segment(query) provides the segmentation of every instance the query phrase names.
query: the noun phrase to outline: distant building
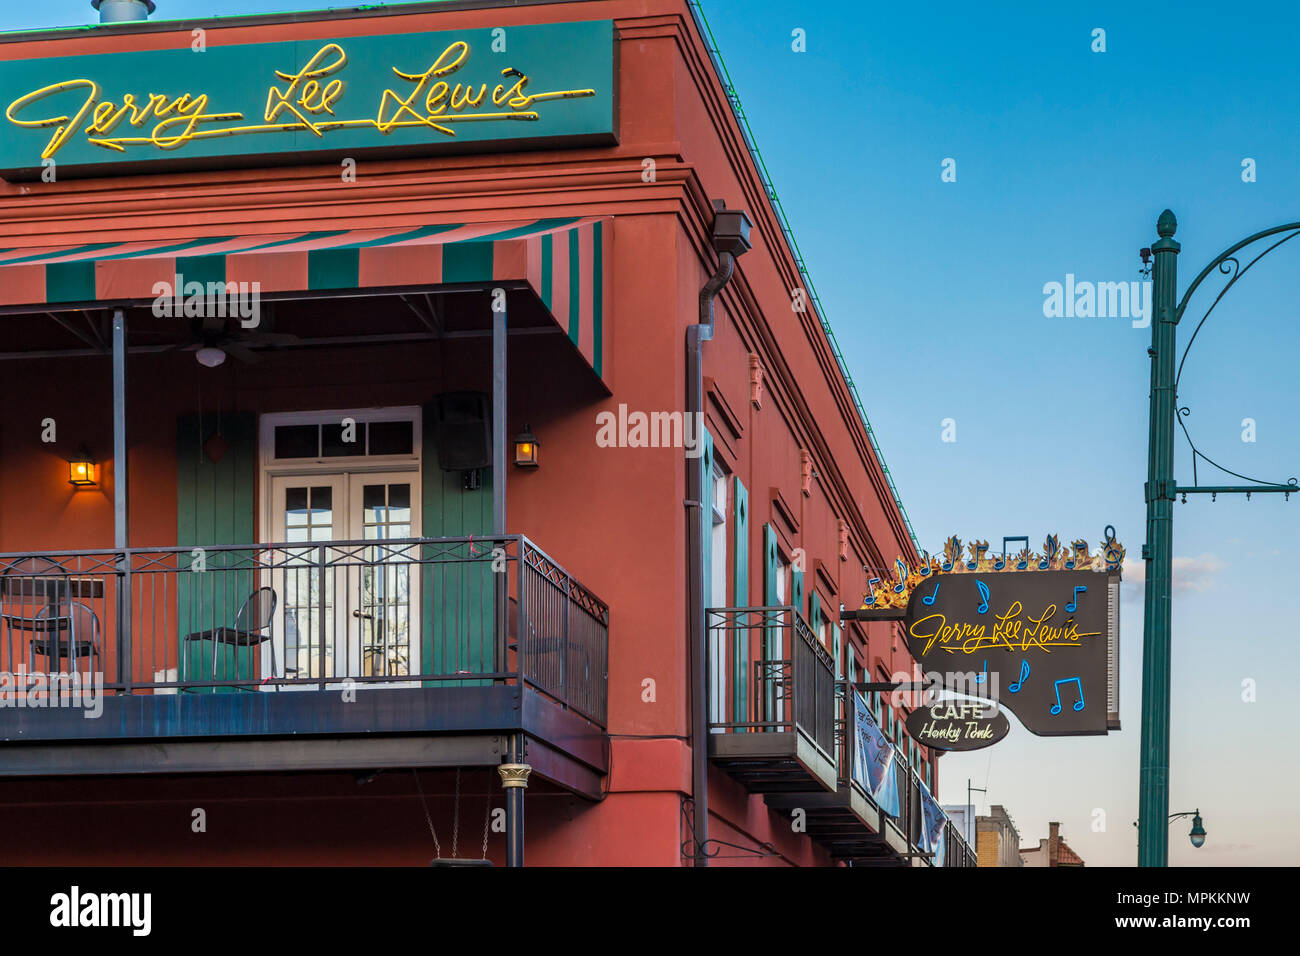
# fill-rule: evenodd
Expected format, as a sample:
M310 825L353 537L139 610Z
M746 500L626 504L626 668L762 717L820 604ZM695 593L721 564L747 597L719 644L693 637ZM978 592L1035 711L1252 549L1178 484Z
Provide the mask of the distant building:
M1039 840L1039 847L1020 850L1020 857L1024 866L1048 867L1085 867L1084 862L1066 843L1060 835L1058 822L1050 822L1049 827L1049 838ZM979 865L984 866L982 847L979 851Z
M1017 867L1026 865L1021 856L1019 833L1013 821L1002 805L991 805L989 815L975 817L977 865L981 867Z
M968 804L943 804L941 808L953 825L963 837L973 843L974 834L968 823L967 813L971 810Z

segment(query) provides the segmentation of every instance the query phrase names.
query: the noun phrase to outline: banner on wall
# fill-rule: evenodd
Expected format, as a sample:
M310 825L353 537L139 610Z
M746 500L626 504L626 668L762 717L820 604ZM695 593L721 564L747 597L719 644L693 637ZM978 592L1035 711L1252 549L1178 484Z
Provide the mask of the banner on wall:
M938 860L943 844L942 836L947 817L938 804L923 781L918 780L921 796L922 818L921 849L934 854L934 859Z
M853 691L852 696L854 707L854 747L852 767L852 777L872 798L880 809L891 816L897 817L900 811L899 794L895 771L895 752L893 746L878 726L865 700L859 692Z

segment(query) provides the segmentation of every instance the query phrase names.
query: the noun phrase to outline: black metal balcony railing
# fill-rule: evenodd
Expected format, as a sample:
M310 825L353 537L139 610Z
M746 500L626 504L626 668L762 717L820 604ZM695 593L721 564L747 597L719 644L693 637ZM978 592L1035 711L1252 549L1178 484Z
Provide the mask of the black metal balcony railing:
M829 651L820 644L796 608L766 607L709 609L708 614L710 689L709 731L716 733L798 732L811 740L829 761L835 761L835 664Z
M900 813L894 818L876 803L875 797L854 780L854 719L848 682L842 681L837 684L836 749L840 789L853 787L879 811L882 821L891 820L913 849L920 845L923 817L920 776L897 753L893 771L898 787ZM944 860L932 862L950 866L975 866L974 856L960 831L950 820L945 820Z
M900 785L900 814L897 823L912 847L921 847L923 839L924 816L921 779L913 768L903 763L897 763ZM957 866L976 866L974 854L961 832L949 819L945 819L943 826L942 858L932 856L928 857L932 865Z
M954 867L977 867L976 855L960 830L950 819L945 824L946 832L944 865Z
M102 674L104 690L112 695L334 689L344 686L432 687L503 683L525 683L603 728L605 724L609 608L556 562L522 536L304 542L0 555L0 672Z

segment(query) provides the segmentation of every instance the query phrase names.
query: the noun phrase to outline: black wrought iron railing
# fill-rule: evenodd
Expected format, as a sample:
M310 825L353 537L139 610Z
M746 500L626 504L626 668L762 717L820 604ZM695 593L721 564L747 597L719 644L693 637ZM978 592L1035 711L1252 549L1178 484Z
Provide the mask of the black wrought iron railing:
M912 852L920 852L923 821L921 779L896 750L892 772L895 776L899 797L899 813L895 816L879 806L873 795L854 778L854 761L857 750L854 745L854 715L851 697L851 685L845 680L836 684L836 749L840 788L853 787L881 813L882 822L891 821L908 841ZM944 820L943 860L930 859L932 863L951 866L975 866L975 857L960 830L950 820Z
M945 852L944 865L954 867L977 867L977 860L976 855L959 828L950 820L945 822L945 836L944 844Z
M429 687L523 682L602 727L606 725L609 607L525 537L516 536L301 542L0 555L0 671L11 675L96 674L109 694L208 693L336 689L340 687ZM36 693L27 679L13 693Z
M710 710L709 727L713 733L799 732L810 739L832 763L835 759L835 664L829 651L821 645L796 608L766 607L709 609L708 614Z

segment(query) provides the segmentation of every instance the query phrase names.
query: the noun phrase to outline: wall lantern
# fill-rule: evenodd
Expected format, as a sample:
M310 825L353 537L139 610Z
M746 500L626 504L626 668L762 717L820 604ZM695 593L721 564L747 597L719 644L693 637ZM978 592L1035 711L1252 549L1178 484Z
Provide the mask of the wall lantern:
M515 466L522 468L535 468L539 466L538 450L539 442L535 435L531 432L531 426L526 424L523 432L517 436L514 443L515 451Z
M77 455L69 461L69 484L80 487L93 486L97 484L97 464L83 445L79 449Z

